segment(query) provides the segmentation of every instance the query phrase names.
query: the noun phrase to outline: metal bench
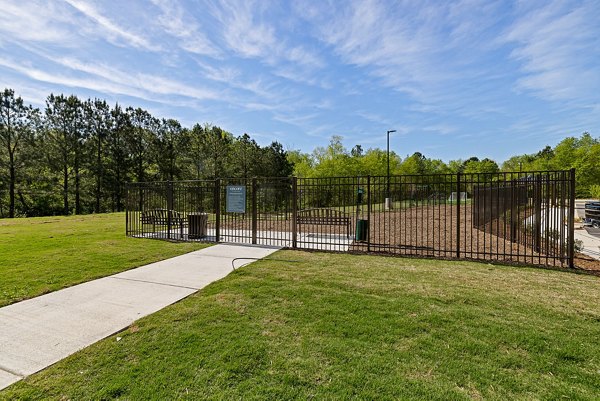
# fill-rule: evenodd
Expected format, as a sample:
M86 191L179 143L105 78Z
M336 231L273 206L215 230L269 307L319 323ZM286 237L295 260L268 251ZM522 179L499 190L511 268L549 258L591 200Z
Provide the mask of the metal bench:
M180 238L183 238L183 230L186 225L187 227L187 222L182 213L173 210L163 209L152 209L141 212L141 219L142 227L145 225L152 225L152 232L156 233L156 226L169 226L169 231L171 226L179 226L180 232Z
M350 237L350 233L351 219L348 214L335 209L321 208L312 208L298 211L296 221L298 227L301 225L323 225L346 226L347 236Z

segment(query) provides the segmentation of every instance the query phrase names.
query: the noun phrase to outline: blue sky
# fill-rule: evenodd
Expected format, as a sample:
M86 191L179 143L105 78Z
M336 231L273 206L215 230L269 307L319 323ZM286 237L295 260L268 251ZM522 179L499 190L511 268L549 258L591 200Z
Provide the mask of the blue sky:
M386 130L395 128L390 147L402 156L418 151L446 161L476 155L502 161L514 154L530 153L586 131L598 137L600 114L600 1L390 1L349 0L329 1L211 1L189 0L116 1L70 0L0 0L0 87L10 87L29 102L41 108L48 93L75 94L83 98L98 97L126 105L144 107L158 117L175 117L185 125L209 122L238 135L247 132L263 145L278 139L286 148L307 151L327 144L331 135L342 135L345 146L385 147Z

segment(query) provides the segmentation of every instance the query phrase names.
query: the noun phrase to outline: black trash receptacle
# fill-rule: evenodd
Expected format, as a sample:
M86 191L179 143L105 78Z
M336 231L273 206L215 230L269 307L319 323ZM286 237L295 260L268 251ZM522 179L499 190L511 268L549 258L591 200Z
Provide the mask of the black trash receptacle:
M368 220L360 219L358 219L356 223L355 238L356 241L366 241L367 239L368 227Z
M206 237L207 233L208 213L188 213L188 239L200 239Z

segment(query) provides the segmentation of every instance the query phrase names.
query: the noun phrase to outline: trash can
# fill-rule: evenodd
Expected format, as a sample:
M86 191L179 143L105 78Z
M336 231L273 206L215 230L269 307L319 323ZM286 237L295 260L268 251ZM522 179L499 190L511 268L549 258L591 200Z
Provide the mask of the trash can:
M198 239L206 237L207 233L208 215L207 213L188 213L188 239Z
M358 219L356 223L355 238L356 241L365 241L367 240L368 228L368 220L360 219Z

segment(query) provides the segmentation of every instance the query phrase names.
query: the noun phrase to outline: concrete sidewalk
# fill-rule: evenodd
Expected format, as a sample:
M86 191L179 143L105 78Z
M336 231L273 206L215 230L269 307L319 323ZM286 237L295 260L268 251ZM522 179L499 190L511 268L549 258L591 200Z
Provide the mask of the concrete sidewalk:
M220 244L211 247L54 292L35 298L0 308L0 390L114 333L125 329L135 321L186 297L209 284L222 278L232 271L232 259L241 257L264 258L279 248ZM235 262L236 268L253 260L240 260Z
M600 237L591 234L585 229L574 230L574 237L576 240L580 240L583 246L581 253L585 254L595 259L600 260Z

